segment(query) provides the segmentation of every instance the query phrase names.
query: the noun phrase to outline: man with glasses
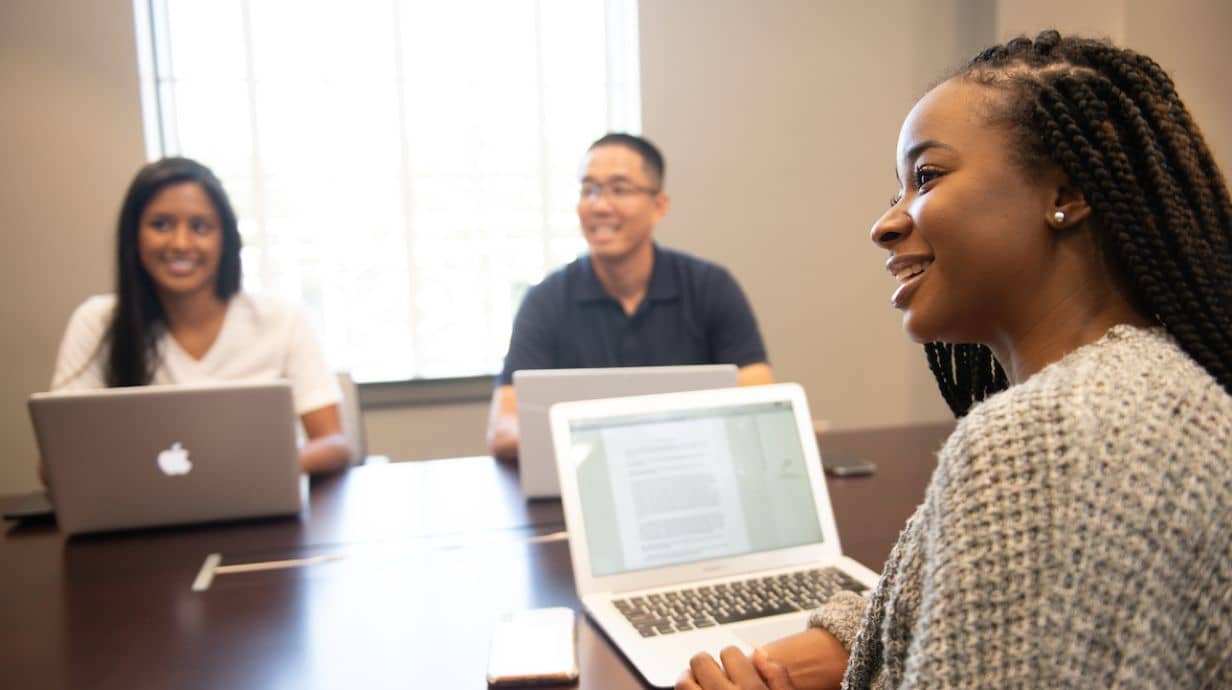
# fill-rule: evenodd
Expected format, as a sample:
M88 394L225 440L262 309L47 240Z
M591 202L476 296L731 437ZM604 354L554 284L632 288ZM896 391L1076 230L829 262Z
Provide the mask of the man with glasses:
M773 377L755 318L743 292L727 270L717 264L654 244L653 229L669 212L670 200L663 190L664 164L659 150L646 139L628 134L608 134L591 144L586 155L577 212L590 252L551 274L529 290L515 318L510 345L493 395L487 438L489 449L496 457L511 459L517 456L517 412L512 376L519 369L575 368L733 363L738 366L741 385L772 383Z

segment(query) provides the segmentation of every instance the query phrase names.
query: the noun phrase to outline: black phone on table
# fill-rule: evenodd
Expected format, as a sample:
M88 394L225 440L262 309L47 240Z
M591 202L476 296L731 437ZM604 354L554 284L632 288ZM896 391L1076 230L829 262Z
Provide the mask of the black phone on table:
M875 465L868 460L852 454L830 451L825 451L821 454L823 468L827 474L836 477L850 477L871 475L875 470Z

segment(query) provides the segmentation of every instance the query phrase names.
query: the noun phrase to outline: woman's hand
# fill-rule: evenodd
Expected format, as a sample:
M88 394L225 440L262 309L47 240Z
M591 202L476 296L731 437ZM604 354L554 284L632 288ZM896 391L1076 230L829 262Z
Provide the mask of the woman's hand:
M339 405L333 404L304 413L301 417L307 440L299 450L300 467L302 472L309 474L318 474L343 470L350 465L353 459L351 449L343 433Z
M734 647L725 648L720 655L722 666L706 653L698 654L690 662L690 667L676 685L677 690L730 690L734 688L761 690L832 690L840 687L848 659L848 652L837 638L823 628L811 628L768 644L763 649L756 649L751 659Z
M765 650L758 647L750 659L735 646L724 648L720 654L722 668L708 653L699 653L690 660L690 667L676 684L676 690L797 690L786 670L781 664L770 660Z

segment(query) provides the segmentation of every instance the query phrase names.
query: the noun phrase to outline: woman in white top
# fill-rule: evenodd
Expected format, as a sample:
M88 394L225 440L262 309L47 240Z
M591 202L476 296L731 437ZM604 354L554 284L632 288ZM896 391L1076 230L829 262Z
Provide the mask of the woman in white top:
M71 316L57 359L51 390L226 381L289 379L293 400L307 439L299 451L301 469L311 474L346 468L352 454L342 433L337 382L322 357L311 328L300 309L240 291L240 240L236 217L219 180L207 167L186 158L168 158L146 165L134 178L124 200L117 227L117 293L88 298Z

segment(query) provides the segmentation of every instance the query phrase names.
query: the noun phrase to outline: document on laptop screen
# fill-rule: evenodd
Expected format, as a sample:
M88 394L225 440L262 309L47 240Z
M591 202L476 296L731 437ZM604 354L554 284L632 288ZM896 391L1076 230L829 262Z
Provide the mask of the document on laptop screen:
M593 574L599 576L700 561L819 542L822 536L794 416L789 402L777 401L694 410L624 416L572 422L571 438Z

